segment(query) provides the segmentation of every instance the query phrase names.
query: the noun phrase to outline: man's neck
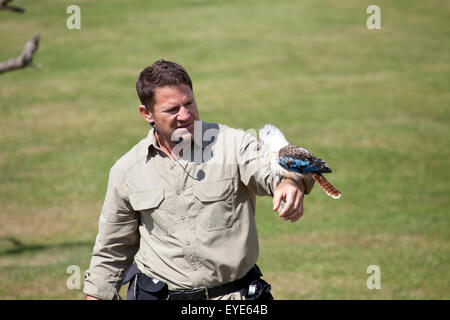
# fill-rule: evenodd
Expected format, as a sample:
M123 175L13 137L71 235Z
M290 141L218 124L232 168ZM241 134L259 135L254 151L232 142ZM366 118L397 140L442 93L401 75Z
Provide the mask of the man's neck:
M174 146L175 145L170 144L170 142L165 138L161 135L155 129L154 133L157 144L158 147L167 155L173 160L174 160L174 157L172 153Z

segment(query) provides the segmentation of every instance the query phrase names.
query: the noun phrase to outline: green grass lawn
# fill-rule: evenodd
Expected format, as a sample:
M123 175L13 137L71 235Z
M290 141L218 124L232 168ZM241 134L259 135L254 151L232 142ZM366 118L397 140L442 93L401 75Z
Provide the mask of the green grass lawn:
M450 7L447 1L375 1L381 8L381 30L368 30L366 7L375 2L354 0L342 1L321 0L291 1L182 0L172 1L125 0L75 1L81 7L81 30L68 30L66 8L71 2L56 0L42 2L15 0L13 4L26 8L24 15L0 10L0 62L19 55L26 41L36 32L41 33L41 43L33 62L41 66L0 74L0 287L0 299L83 299L82 291L66 288L67 266L78 265L82 272L88 267L110 168L117 159L147 134L148 126L137 112L136 78L142 69L160 58L176 61L186 67L194 82L194 90L202 119L244 129L257 128L269 122L281 127L290 141L303 146L327 161L334 172L327 177L344 193L340 200L329 199L317 186L305 199L305 214L298 223L284 222L273 213L270 198L260 198L257 207L257 219L260 238L260 257L258 262L277 299L450 299L449 167L450 77ZM369 290L366 285L368 265L379 265L381 272L381 290Z

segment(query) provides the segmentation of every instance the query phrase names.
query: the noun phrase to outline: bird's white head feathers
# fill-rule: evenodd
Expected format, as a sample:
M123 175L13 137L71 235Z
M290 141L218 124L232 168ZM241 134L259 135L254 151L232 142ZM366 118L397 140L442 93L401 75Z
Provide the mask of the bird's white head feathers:
M259 138L262 143L266 147L272 152L278 152L280 149L289 144L283 134L278 128L271 124L265 124L259 131Z

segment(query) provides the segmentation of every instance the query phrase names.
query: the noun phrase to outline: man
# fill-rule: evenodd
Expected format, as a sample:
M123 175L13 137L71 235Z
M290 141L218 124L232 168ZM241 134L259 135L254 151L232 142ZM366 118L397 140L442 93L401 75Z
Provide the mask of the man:
M256 194L273 196L274 211L279 208L281 200L286 201L280 217L293 223L303 215L303 195L311 192L313 181L296 181L281 178L272 174L269 163L261 153L256 139L250 134L224 126L200 121L190 77L184 69L176 63L160 60L141 72L136 85L141 104L139 110L144 119L153 126L148 135L119 160L111 169L106 196L99 222L99 231L94 248L90 268L86 273L84 291L89 299L117 299L126 270L125 282L130 282L127 298L134 299L244 299L271 298L270 286L260 278L261 274L255 264L258 256L258 243L255 220L255 208Z

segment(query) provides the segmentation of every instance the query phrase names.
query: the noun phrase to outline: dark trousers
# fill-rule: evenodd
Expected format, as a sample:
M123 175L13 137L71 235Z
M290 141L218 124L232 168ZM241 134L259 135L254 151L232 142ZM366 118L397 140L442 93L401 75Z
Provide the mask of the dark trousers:
M168 296L169 292L167 284L147 276L140 271L134 263L127 271L123 281L123 284L129 283L126 299L129 300L166 300ZM248 300L273 300L273 297L270 291L272 286L262 279L261 280L262 274L256 264L251 271L258 274L257 278L251 282L248 286L244 287L239 290L244 297Z

